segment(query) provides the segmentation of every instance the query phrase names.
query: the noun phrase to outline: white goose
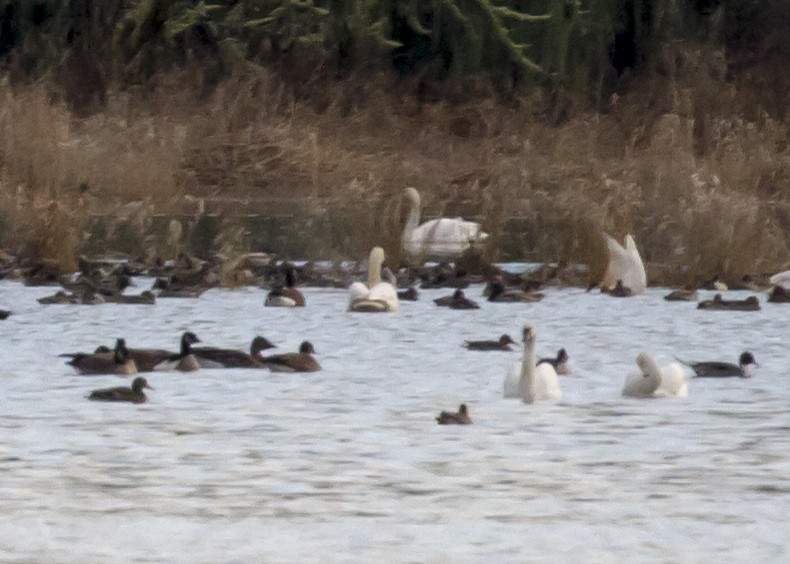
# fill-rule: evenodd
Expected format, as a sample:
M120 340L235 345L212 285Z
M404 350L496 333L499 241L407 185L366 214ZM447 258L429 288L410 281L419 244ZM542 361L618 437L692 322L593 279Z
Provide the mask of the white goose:
M636 359L639 370L628 375L621 394L626 397L644 398L653 397L688 397L688 388L685 371L680 363L673 362L661 368L654 356L647 352L641 352Z
M349 288L349 302L348 311L363 312L397 312L399 308L399 302L396 289L390 282L381 281L381 269L384 262L385 255L382 247L374 247L370 253L368 264L368 283L356 282L352 283Z
M458 259L463 253L473 245L482 243L488 237L488 233L483 232L479 223L464 220L460 218L439 218L428 221L420 225L421 202L419 192L414 188L410 187L405 189L405 196L411 206L402 236L402 249L404 260L421 263L427 260L445 261Z
M600 286L607 291L615 287L619 279L623 286L631 290L631 296L643 293L647 284L646 273L644 265L633 238L629 233L625 238L625 246L620 245L616 240L607 234L605 234L606 243L609 257L608 265Z
M526 403L530 404L536 401L553 400L561 400L561 392L557 372L550 363L541 363L536 366L535 343L536 332L533 324L528 323L523 326L522 338L524 345L524 351L522 361L519 365L515 365L508 374L504 382L504 398L520 398Z

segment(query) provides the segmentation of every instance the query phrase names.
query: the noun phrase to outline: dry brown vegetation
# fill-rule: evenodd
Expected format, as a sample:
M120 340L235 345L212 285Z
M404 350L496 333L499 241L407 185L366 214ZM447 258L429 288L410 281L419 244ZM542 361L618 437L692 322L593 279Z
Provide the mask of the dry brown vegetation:
M89 228L91 215L111 214L108 231L122 233L135 253L150 247L168 254L167 234L152 223L158 213L167 219L187 214L185 241L200 235L198 213L216 213L225 218L207 244L223 251L280 250L281 238L310 258L362 257L373 243L384 244L390 256L398 256L402 188L415 185L423 195L423 214L475 217L492 233L492 258L580 261L600 269L602 230L618 236L632 232L647 262L666 264L662 281L681 284L717 275L730 279L780 269L788 260L790 156L785 122L741 105L748 97L726 81L715 54L687 52L667 59L666 76L628 85L603 114L572 109L561 124L546 118L541 99L418 102L411 86L384 75L349 81L327 88L320 103L295 102L280 82L259 71L225 81L208 100L194 96L188 72L162 80L154 91L113 93L103 113L79 120L51 98L45 87L2 87L0 170L3 245L70 265L75 254L97 239ZM283 218L291 230L263 243L245 240L241 219L252 213Z

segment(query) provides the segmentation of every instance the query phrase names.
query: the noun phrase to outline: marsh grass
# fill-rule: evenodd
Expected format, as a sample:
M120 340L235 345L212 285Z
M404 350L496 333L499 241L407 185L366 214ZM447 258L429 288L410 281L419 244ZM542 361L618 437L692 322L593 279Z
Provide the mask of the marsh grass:
M547 121L542 99L422 102L387 74L325 86L320 106L294 100L280 82L259 71L238 74L219 86L212 97L204 99L182 88L178 73L168 76L153 91L113 93L103 114L77 120L49 98L42 86L21 89L2 86L0 177L6 233L22 233L20 208L35 214L46 212L58 218L33 229L62 230L68 237L41 237L27 248L44 256L78 252L84 245L84 217L108 213L136 247L167 246L163 236L152 236L151 216L181 217L209 212L224 217L219 233L185 223L185 240L198 248L236 252L300 248L304 258L364 258L372 245L383 245L390 263L399 264L399 240L405 214L402 193L406 185L418 188L423 197L422 217L462 216L482 222L491 235L488 258L583 262L594 272L604 268L603 231L619 238L632 232L646 261L661 264L678 285L717 275L730 278L773 270L787 263L790 226L790 155L787 125L764 114L749 122L738 111L738 94L716 66L721 59L692 51L681 57L666 56L666 79L629 84L604 113L577 112L563 123ZM267 248L252 248L248 233L235 228L232 217L277 217L284 231L273 235ZM39 201L56 201L56 206L43 208Z

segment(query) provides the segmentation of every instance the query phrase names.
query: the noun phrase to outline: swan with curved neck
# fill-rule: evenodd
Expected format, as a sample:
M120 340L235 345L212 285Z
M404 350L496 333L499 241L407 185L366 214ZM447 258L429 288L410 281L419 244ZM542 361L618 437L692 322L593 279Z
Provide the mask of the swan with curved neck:
M674 362L662 368L653 355L647 352L643 352L638 355L636 362L639 370L627 378L621 393L626 397L642 398L657 397L687 397L688 389L685 376L685 372L679 363Z
M606 291L612 290L619 282L622 287L630 290L630 295L635 295L643 293L647 285L646 273L644 265L634 240L630 234L625 235L624 246L607 234L605 238L609 257L606 271L600 285Z
M535 342L536 334L535 325L528 323L523 326L522 337L524 349L521 363L509 373L504 382L504 397L519 397L526 403L531 404L537 401L556 400L561 399L561 391L556 370L550 363L543 363L536 365Z
M349 303L348 310L358 312L396 312L399 308L399 302L396 289L391 283L381 280L381 270L385 257L382 247L375 247L371 250L368 262L368 279L367 286L361 282L353 282L349 288Z
M474 245L481 244L489 235L483 232L479 223L464 220L460 218L438 218L420 224L421 202L419 192L413 187L405 188L405 197L409 204L409 212L401 239L403 255L407 261L421 263L427 260L443 261L456 260L467 250Z

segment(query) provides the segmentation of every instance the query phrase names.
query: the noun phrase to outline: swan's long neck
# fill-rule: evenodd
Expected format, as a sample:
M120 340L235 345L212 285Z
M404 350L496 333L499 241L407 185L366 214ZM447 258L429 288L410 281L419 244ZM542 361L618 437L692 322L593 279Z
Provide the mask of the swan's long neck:
M410 207L406 222L404 229L404 233L409 233L419 226L420 216L420 208L421 204L418 194L412 194L412 196L408 198Z
M650 381L656 384L656 386L660 385L661 379L661 369L654 357L650 356L647 356L644 361L643 371L644 373Z
M520 380L520 388L523 401L530 403L534 403L534 373L536 360L535 356L534 343L534 339L526 339L524 343L524 351L522 361Z
M380 282L381 282L381 267L383 263L380 257L376 256L371 256L369 260L368 271L368 288L372 288Z

